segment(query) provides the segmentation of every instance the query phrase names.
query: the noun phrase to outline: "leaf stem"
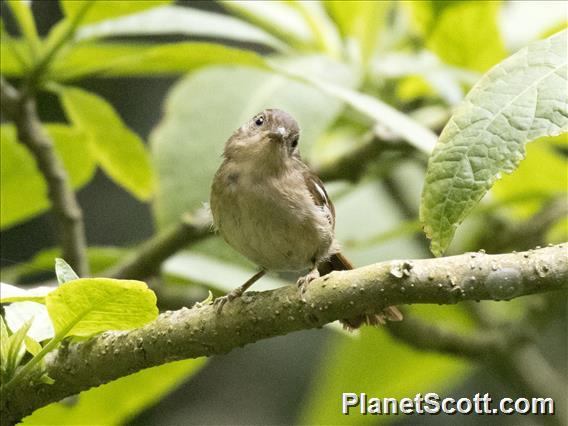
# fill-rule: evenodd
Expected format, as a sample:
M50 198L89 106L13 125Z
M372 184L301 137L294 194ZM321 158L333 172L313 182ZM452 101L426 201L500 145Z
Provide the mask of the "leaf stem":
M23 36L29 45L32 56L34 59L38 54L40 49L41 43L40 39L38 35L35 23L31 9L31 2L27 6L23 1L17 0L9 0L8 2Z
M26 81L27 91L34 92L38 84L53 58L69 39L71 39L80 23L90 7L92 6L93 2L89 1L85 1L79 10L73 17L71 21L65 21L63 30L55 34L54 39L46 47L28 75Z
M340 44L340 40L336 30L330 20L325 20L325 12L322 11L323 16L319 16L317 8L321 5L318 3L307 4L303 1L294 1L289 4L301 13L316 38L320 47L332 57L339 60L341 56Z

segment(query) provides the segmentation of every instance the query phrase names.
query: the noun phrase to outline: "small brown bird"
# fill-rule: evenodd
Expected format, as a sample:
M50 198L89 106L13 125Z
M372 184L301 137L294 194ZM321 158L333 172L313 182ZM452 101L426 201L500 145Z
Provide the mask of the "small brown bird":
M297 283L302 291L313 280L334 270L348 270L354 267L339 251L340 247L335 238L335 211L322 182L301 159L298 148L299 130L297 122L286 112L278 109L267 109L255 116L233 133L225 145L223 162L213 180L210 203L215 227L228 244L260 267L260 271L244 284L226 295L215 300L219 313L227 302L241 296L248 288L268 271L300 271L309 269L308 273L298 279ZM385 308L381 314L368 314L359 317L341 320L345 328L353 329L365 324L383 324L385 320L400 321L403 316L395 306Z

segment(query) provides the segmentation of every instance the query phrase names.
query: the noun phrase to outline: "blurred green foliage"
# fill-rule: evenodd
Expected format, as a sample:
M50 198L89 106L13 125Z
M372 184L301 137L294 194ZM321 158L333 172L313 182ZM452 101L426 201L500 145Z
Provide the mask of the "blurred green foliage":
M38 170L33 157L25 147L18 142L15 127L11 124L3 124L1 128L0 177L2 184L0 188L0 208L2 212L0 222L0 227L4 228L24 221L48 209L50 204L47 195L47 188L43 177ZM88 183L93 176L96 164L88 149L87 134L81 130L58 123L50 123L44 127L53 140L57 151L66 169L73 187L79 188Z
M210 12L165 1L102 1L92 4L82 1L60 2L64 18L42 39L38 36L31 10L25 2L10 1L7 9L19 27L18 35L2 26L0 70L3 76L21 80L40 70L39 89L57 94L69 122L45 124L75 189L88 184L98 165L117 184L142 201L151 201L158 229L175 222L182 213L200 208L208 199L210 182L226 139L242 122L265 107L280 107L292 113L302 128L301 149L304 158L317 168L332 166L371 141L382 146L376 157L361 157L354 167L362 169L361 178L342 182L326 182L337 208L337 233L340 240L349 242L345 252L359 265L397 257L426 257L428 250L416 231L419 197L424 178L428 144L420 137L441 131L440 118L446 119L480 75L514 52L507 51L499 19L508 15L507 4L498 1L328 2L248 2L224 1L217 3L226 13ZM332 336L325 350L297 421L310 424L369 423L377 418L337 416L340 392L361 392L390 397L407 396L426 391L448 392L475 373L470 362L438 354L422 353L396 342L383 330L363 329L358 337ZM146 370L81 394L76 405L52 404L25 420L31 424L123 424L200 369L204 362L194 359ZM511 223L531 216L553 198L565 194L567 178L565 136L527 145L527 156L518 170L498 183L491 192L493 208L485 210L486 202L473 211L478 219L467 227L468 243L459 238L451 250L462 252L473 239L496 232L487 225L493 215L504 215ZM184 74L164 98L165 114L152 133L149 151L108 102L94 93L68 85L90 78L179 75ZM4 229L32 218L49 208L45 185L29 153L17 142L13 125L2 123L1 225ZM173 276L185 285L204 284L225 292L228 281L245 275L250 265L214 236L164 265L166 279ZM431 321L437 320L463 334L478 327L464 307L410 307L407 314ZM3 272L3 280L25 280L28 268L50 268L55 251L41 253L27 265L19 265ZM89 255L94 271L105 269L130 249L92 248ZM526 305L517 302L509 310L491 305L507 319L521 317ZM566 221L561 219L548 231L553 241L566 235ZM510 201L536 191L540 196L522 204ZM566 24L550 21L549 27L559 31ZM283 282L280 278L264 283L268 286ZM171 42L172 35L184 41ZM209 279L218 270L217 280Z
M76 401L55 403L38 410L24 420L23 425L117 425L126 423L147 406L157 403L161 398L181 384L183 380L201 368L205 362L205 359L201 359L178 361L143 370L131 375L93 389L81 393Z

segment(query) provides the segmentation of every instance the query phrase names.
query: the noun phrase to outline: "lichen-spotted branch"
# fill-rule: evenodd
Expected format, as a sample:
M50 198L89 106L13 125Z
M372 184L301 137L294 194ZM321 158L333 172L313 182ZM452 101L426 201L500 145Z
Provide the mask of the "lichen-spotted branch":
M142 328L126 332L107 332L83 342L68 344L46 356L47 374L55 380L54 384L46 385L30 379L15 386L9 394L3 395L0 407L3 422L11 423L47 404L145 368L175 360L220 354L249 343L299 330L320 327L335 320L357 316L367 312L379 312L384 306L423 303L452 304L468 300L508 300L519 296L568 289L568 252L565 244L519 253L495 255L472 253L437 259L387 261L348 271L334 272L312 282L302 298L295 285L261 293L247 292L243 297L228 304L220 314L210 305L164 313L154 322Z

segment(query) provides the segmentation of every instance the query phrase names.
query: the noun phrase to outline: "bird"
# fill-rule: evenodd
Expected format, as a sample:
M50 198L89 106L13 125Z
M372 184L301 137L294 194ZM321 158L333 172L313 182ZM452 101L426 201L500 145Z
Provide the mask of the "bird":
M299 150L300 129L296 120L288 113L280 109L266 109L251 118L235 131L225 144L222 163L214 176L211 189L210 204L214 227L229 245L259 267L259 271L242 285L214 301L217 311L221 313L225 304L239 297L268 271L309 271L296 280L302 295L311 281L332 271L354 269L352 265L340 251L340 245L335 237L335 208L322 182L302 159ZM401 321L403 316L395 306L389 306L379 313L372 313L340 320L346 329L353 330L364 324L374 325L383 324L388 320Z

